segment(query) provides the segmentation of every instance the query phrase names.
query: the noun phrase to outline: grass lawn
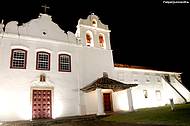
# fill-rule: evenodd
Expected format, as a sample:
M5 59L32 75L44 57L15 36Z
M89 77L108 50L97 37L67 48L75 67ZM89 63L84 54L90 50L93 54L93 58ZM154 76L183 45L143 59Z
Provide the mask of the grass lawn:
M139 109L134 112L127 112L117 113L107 117L106 117L102 119L106 121L125 122L131 123L146 124L159 124L175 126L190 126L190 104L183 104L179 105L175 105L175 110L173 111L172 112L170 106L159 107L155 108Z

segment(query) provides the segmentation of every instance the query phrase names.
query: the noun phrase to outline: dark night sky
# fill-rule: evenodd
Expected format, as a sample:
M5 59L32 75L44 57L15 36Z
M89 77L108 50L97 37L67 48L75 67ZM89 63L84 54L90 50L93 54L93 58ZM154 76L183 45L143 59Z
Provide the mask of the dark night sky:
M107 0L81 1L77 1L68 0L68 2L61 0L22 0L16 1L14 4L12 0L6 0L5 2L1 1L0 14L0 20L4 19L5 23L11 20L15 20L24 23L34 18L37 18L40 12L43 12L41 5L47 4L51 8L46 12L52 16L54 22L58 24L65 32L70 31L75 32L77 23L79 18L87 18L88 15L93 12L98 16L103 23L108 25L111 32L111 45L113 50L114 62L118 63L150 67L161 70L182 72L183 74L182 78L186 86L190 88L190 78L188 81L189 71L189 64L188 66L189 54L188 43L190 39L189 29L190 21L189 15L190 9L190 3L184 4L164 4L163 1L152 2L156 0L144 1L140 0L122 1Z

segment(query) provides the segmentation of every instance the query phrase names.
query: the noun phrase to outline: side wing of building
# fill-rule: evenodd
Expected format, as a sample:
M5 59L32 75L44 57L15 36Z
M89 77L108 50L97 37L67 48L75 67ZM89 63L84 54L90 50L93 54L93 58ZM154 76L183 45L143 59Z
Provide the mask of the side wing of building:
M185 103L190 101L190 93L183 85L181 79L181 73L171 72L160 71L143 69L130 68L116 67L115 66L114 74L117 79L123 82L130 83L135 83L139 85L137 86L132 88L132 92L133 102L134 108L139 108L154 107L166 105L166 104L170 104L170 101L173 100L175 105L176 104Z

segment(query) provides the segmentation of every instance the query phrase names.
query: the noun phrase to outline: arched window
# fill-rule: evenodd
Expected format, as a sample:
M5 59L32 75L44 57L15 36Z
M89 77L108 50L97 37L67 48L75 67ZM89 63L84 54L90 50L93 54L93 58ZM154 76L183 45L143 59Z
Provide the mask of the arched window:
M91 31L87 31L86 34L85 39L86 37L86 45L89 46L93 47L94 45L93 39L93 35Z
M40 52L37 52L36 67L37 70L50 70L50 53L42 51L38 51Z
M67 54L59 54L59 62L58 60L59 65L58 63L59 68L58 68L60 72L71 72L71 56Z
M27 55L27 51L22 49L12 49L11 55L11 59L10 68L19 69L26 69L26 65Z
M106 48L106 44L105 46L106 42L105 44L105 38L103 34L99 34L99 43L100 47L105 48Z

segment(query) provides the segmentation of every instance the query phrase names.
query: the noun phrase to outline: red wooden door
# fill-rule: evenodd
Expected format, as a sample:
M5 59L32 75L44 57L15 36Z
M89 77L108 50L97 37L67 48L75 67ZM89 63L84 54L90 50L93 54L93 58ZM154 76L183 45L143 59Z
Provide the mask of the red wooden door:
M112 110L111 101L111 97L110 93L105 93L103 94L104 104L104 111L107 112L111 112Z
M51 96L51 90L33 90L32 105L32 119L48 119L52 117L52 111L51 108L52 110L51 105L52 107L51 99L52 101Z

